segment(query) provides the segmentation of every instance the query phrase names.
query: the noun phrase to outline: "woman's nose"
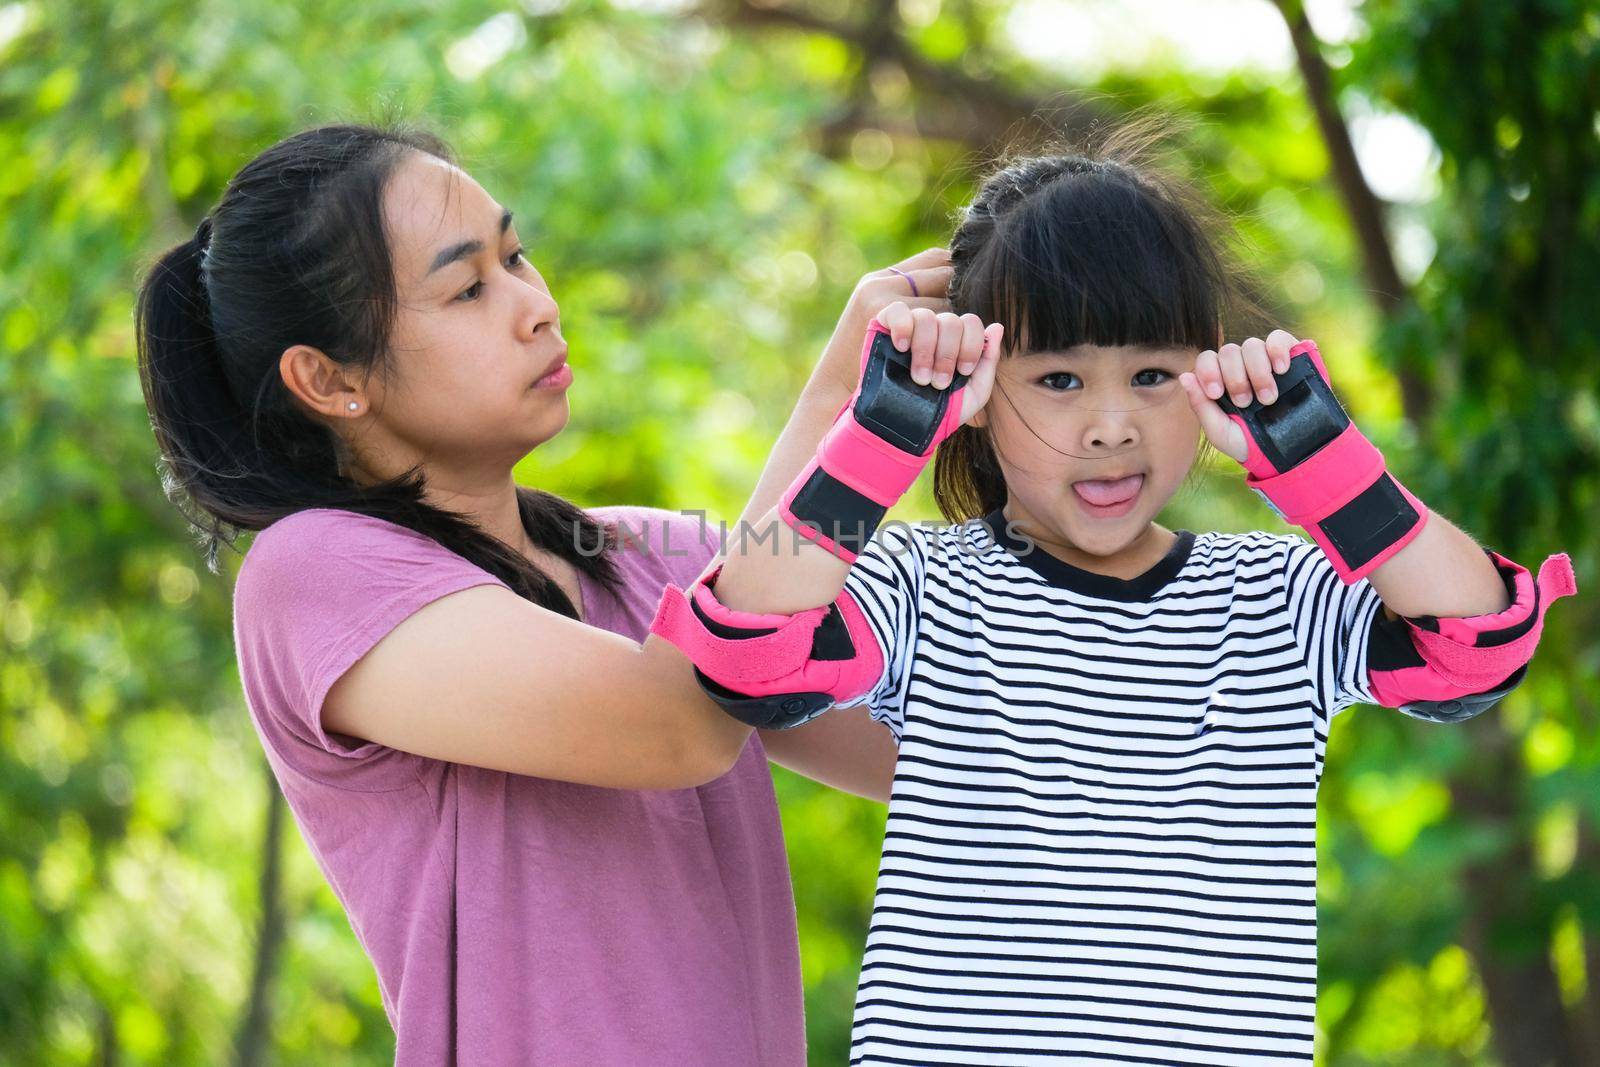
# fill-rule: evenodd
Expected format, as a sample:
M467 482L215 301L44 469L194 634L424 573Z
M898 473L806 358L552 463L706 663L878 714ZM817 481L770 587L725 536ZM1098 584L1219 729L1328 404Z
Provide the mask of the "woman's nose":
M524 297L525 304L520 321L526 335L531 336L537 333L541 328L548 327L559 332L559 307L552 296L546 291L530 286L528 295Z

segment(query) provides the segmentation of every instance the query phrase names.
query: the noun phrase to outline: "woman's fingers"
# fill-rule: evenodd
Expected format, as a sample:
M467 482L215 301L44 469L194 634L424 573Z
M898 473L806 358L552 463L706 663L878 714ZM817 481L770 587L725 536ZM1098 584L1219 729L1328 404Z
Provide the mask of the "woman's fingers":
M950 254L947 249L940 247L931 247L914 254L892 266L908 272L934 266L947 265L950 261Z
M905 271L915 284L917 295L924 297L945 297L948 293L950 279L953 275L953 266L936 266ZM898 275L890 276L909 289L909 284L906 279Z

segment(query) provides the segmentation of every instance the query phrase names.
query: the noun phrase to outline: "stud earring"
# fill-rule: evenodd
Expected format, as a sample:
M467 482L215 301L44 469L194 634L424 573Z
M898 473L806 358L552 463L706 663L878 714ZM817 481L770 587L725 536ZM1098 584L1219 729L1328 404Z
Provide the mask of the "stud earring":
M352 401L348 404L349 410L353 412L358 410L359 406L358 402Z

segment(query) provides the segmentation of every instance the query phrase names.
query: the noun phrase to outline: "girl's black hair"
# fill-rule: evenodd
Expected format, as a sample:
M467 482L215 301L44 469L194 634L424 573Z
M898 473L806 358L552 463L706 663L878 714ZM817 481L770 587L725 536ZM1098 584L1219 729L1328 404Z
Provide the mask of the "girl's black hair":
M1247 294L1249 278L1208 235L1225 230L1220 220L1183 184L1160 173L1146 158L1165 130L1152 120L1135 120L1113 130L1097 147L1010 156L999 161L964 210L949 245L953 270L948 292L954 310L1004 324L1006 351L1056 351L1079 345L1170 345L1215 348L1236 313L1258 311ZM945 519L956 523L992 512L1006 504L1007 491L988 429L967 425L941 444L935 459L934 496Z
M453 153L440 137L409 125L330 124L298 132L261 152L231 179L219 203L201 220L193 237L162 254L141 283L136 320L141 383L162 462L166 492L195 530L209 569L217 573L219 546L299 511L312 508L344 509L396 523L428 537L506 582L513 591L536 604L575 618L579 614L560 586L520 552L461 515L424 502L425 475L419 465L386 482L361 486L349 476L339 435L299 407L279 375L280 356L290 345L306 344L364 375L384 368L398 295L382 204L387 183L407 154L418 151L453 164ZM615 593L619 580L611 550L617 531L552 493L517 487L521 519L531 541Z

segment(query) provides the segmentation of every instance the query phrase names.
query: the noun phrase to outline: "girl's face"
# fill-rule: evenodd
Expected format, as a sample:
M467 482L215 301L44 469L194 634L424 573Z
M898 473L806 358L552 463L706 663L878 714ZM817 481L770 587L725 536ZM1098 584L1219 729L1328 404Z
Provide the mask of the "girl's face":
M502 482L517 461L564 428L569 415L566 391L572 380L559 323L559 309L544 280L523 253L511 216L463 171L424 153L410 153L392 176L385 192L384 212L394 264L398 301L387 372L364 385L373 402L357 443L363 467L382 466L389 475L423 461L431 479L466 488L475 482ZM370 462L375 450L384 456L381 463Z
M1196 349L1174 347L1080 345L1063 351L1020 351L1000 361L993 397L973 421L988 427L1008 489L1007 516L1042 541L1056 543L1098 557L1113 556L1138 541L1186 477L1195 458L1200 440L1198 422L1183 394L1177 375L1195 365Z

